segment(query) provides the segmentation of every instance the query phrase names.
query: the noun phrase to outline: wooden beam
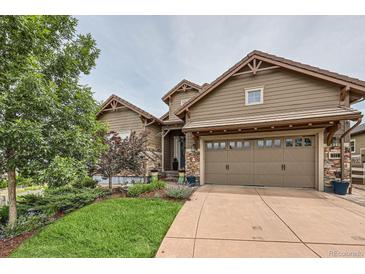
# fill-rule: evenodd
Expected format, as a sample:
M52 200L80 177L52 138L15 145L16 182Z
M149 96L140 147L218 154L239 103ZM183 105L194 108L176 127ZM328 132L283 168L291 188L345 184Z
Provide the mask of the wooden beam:
M339 102L340 100L340 105L344 105L346 98L349 94L350 90L350 87L349 86L345 86L345 87L341 89L340 93L340 97Z
M271 66L269 67L264 68L260 69L257 69L256 72L259 72L268 70L280 68L280 66ZM248 74L252 73L251 69L250 71L246 71L238 73L233 74L232 77L241 75Z

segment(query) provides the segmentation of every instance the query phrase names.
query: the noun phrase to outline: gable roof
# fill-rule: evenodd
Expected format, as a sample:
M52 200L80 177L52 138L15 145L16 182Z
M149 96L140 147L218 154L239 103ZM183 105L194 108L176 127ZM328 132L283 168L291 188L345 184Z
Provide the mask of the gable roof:
M154 120L159 123L162 124L163 122L158 118L140 108L129 102L116 95L112 94L102 105L100 110L97 114L97 117L101 115L104 112L110 110L105 108L114 100L118 102L129 109L148 119Z
M166 120L164 119L168 118L169 114L169 111L166 112L166 113L162 115L159 119L162 120Z
M360 125L355 128L355 129L351 131L351 135L357 135L365 132L365 124L360 124Z
M172 95L178 91L179 91L179 88L184 85L184 84L192 87L193 88L198 89L196 90L200 91L202 87L201 86L197 84L192 82L185 79L182 80L170 90L161 98L165 103L168 103L168 98L172 96Z
M315 77L335 83L343 86L347 86L351 88L359 91L365 94L365 81L364 81L344 75L336 73L316 67L294 61L280 57L260 51L254 50L241 60L217 78L210 84L208 88L196 96L186 104L176 110L175 115L180 116L190 107L232 76L232 75L240 70L253 60L256 59L275 65L288 69L292 70Z

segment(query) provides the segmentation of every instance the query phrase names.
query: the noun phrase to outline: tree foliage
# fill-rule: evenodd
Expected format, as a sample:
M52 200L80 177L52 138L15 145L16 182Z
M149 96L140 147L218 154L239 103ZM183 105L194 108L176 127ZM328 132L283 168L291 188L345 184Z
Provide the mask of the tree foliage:
M95 115L99 107L94 99L90 88L79 83L80 74L88 74L95 65L99 52L90 34L82 35L76 32L77 20L69 16L0 16L0 23L0 168L0 172L7 172L10 177L16 177L12 171L17 170L24 174L36 174L47 167L57 157L69 157L86 166L95 162L103 148L101 144L104 128L96 120ZM9 194L13 183L9 177Z
M145 161L148 159L147 138L146 132L142 132L138 134L136 132L132 132L129 137L122 139L117 132L111 132L105 136L104 141L108 148L102 156L97 167L98 172L109 178L109 188L112 188L112 177L120 173L130 173L136 175L143 174Z

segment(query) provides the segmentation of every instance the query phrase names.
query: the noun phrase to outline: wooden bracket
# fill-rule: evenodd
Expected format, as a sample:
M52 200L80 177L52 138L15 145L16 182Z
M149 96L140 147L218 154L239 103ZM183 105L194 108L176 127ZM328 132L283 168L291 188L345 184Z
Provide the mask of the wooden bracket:
M118 102L114 100L110 103L112 110L112 111L116 111L118 103Z
M328 129L328 133L326 141L328 147L329 146L332 144L332 139L337 130L340 128L340 123L338 122L332 126Z
M340 94L340 103L344 101L345 101L346 98L350 91L350 87L349 86L345 86L345 87L341 89Z

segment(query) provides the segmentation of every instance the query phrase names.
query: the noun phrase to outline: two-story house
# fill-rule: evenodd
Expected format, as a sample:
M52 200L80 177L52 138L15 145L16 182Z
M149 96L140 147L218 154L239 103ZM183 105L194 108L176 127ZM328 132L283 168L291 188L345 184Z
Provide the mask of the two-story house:
M350 181L351 167L351 158L349 132L361 122L362 116L361 112L350 108L350 105L363 99L365 92L365 82L360 80L258 51L253 51L211 83L200 86L184 79L164 95L162 99L169 107L169 111L159 119L114 95L109 98L98 115L99 119L107 122L112 130L118 131L123 135L135 130L149 129L151 144L161 152L161 158L153 164L163 172L170 171L177 167L185 169L187 174L198 177L201 184L217 184L294 187L307 187L322 190L337 176ZM355 121L354 125L350 126L350 121Z

